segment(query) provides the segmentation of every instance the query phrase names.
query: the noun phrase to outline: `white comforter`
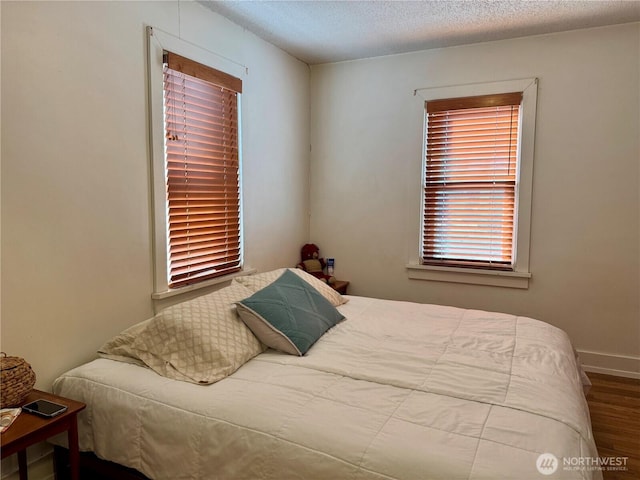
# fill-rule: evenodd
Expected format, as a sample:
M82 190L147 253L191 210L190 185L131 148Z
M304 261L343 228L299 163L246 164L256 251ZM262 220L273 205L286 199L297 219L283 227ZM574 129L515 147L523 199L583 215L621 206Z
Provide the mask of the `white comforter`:
M136 469L153 479L459 479L543 479L535 464L541 453L553 453L560 464L552 478L601 478L600 471L563 469L563 458L598 456L591 434L589 415L572 348L566 334L553 326L527 318L447 307L351 297L349 303L339 307L347 319L322 337L303 358L268 351L254 358L229 377L213 385L201 386L167 379L143 367L101 358L65 374L55 381L54 392L86 402L88 407L79 417L80 449L94 451L98 456Z

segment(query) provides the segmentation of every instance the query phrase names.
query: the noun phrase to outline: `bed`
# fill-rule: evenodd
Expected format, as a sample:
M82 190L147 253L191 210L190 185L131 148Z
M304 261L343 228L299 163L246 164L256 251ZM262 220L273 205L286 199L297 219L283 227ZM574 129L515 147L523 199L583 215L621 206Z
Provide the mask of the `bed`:
M554 470L553 478L601 479L600 471L563 467L563 459L597 457L580 372L570 341L564 331L537 320L504 314L353 296L330 298L344 318L326 332L300 357L260 346L259 353L230 367L234 371L210 382L170 378L184 373L160 372L162 361L152 369L139 358L123 355L123 338L128 342L153 320L138 325L111 342L112 352L64 374L54 382L54 393L86 402L88 409L79 416L79 449L93 452L99 457L137 470L152 479L502 479L538 479ZM243 287L254 294L280 274L249 277Z

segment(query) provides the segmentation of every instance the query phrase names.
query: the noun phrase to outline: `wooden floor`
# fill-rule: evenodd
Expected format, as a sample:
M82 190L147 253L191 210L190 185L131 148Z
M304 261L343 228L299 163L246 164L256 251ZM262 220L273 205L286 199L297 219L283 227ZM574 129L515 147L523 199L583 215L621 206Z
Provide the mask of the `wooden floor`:
M594 436L600 457L628 457L626 471L603 471L604 480L640 480L640 380L592 373L587 373L593 385L587 397L591 416L592 426Z

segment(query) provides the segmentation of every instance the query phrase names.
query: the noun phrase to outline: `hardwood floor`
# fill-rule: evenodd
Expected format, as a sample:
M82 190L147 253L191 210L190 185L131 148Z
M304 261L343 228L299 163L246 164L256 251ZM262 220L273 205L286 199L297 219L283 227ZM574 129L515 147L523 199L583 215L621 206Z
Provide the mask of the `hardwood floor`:
M587 397L591 417L593 433L600 457L628 457L627 464L627 470L619 471L603 471L604 480L640 480L640 380L592 373L587 373L593 385Z

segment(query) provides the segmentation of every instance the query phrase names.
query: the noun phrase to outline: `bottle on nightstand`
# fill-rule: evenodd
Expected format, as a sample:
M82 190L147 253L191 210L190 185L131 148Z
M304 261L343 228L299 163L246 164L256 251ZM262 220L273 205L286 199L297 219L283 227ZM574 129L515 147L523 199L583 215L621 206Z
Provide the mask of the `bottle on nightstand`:
M333 258L328 258L326 259L327 271L328 275L329 275L333 276L334 272L335 259Z

